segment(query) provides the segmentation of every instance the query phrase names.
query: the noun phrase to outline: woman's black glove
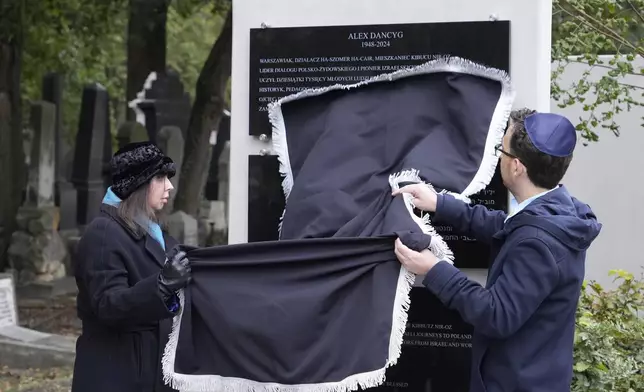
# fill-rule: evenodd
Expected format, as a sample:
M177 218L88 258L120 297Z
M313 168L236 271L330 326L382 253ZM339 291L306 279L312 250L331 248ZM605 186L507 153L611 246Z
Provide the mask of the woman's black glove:
M191 279L191 270L188 259L185 252L181 251L178 247L175 247L166 255L167 259L159 275L159 287L166 298L170 297L178 290L185 287Z

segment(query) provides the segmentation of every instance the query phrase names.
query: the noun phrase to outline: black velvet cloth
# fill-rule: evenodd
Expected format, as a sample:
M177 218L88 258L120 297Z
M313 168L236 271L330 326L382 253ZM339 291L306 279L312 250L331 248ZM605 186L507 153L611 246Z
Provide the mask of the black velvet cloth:
M281 161L287 200L279 241L232 245L198 249L187 247L194 277L190 287L182 292L183 310L177 318L164 358L164 375L177 389L251 391L342 391L381 385L387 367L395 364L400 354L409 303L409 292L415 276L401 267L393 252L396 236L415 251L428 248L440 258L449 260L452 254L426 218L415 215L409 199L391 196L391 190L410 182L428 181L438 189L468 196L484 188L493 175L497 160L493 153L494 145L500 142L512 102L507 75L459 59L439 59L414 69L383 76L350 88L342 86L304 92L285 98L271 107L270 118L274 128L273 142Z

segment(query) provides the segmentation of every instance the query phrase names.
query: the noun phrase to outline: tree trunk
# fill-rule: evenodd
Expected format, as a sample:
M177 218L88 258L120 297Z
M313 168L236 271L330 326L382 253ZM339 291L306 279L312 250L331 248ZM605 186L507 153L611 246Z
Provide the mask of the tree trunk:
M208 170L211 147L209 143L210 133L219 123L222 117L225 106L225 96L227 85L231 72L232 38L232 11L228 11L224 26L211 51L202 69L197 82L195 98L191 113L184 150L184 157L181 168L181 174L174 206L174 210L179 210L196 217L199 208L202 189L204 188Z
M126 95L128 103L135 98L137 93L142 90L145 81L151 72L164 73L166 65L166 25L169 0L129 0L128 36L127 41L127 84ZM127 108L127 120L134 120L135 116L134 110Z
M20 75L22 44L23 12L21 0L6 1L1 7L0 20L0 63L0 177L5 185L0 187L0 270L7 266L6 252L10 243L11 235L15 229L15 220L17 211L22 201L22 191L25 186L26 174L23 146L20 100Z

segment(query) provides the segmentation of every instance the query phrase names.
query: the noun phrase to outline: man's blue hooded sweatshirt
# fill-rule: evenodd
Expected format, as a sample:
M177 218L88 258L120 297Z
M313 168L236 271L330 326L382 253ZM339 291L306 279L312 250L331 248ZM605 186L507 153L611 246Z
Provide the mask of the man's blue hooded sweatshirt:
M569 392L572 378L575 315L585 270L586 251L600 232L601 226L590 208L570 195L563 185L555 189L532 201L524 208L506 221L507 215L501 211L490 211L479 205L472 207L448 195L439 195L434 221L452 225L455 230L490 245L492 262L485 287L468 279L465 274L446 262L440 262L426 275L423 284L447 306L458 311L463 319L474 326L470 392L505 392L512 391Z

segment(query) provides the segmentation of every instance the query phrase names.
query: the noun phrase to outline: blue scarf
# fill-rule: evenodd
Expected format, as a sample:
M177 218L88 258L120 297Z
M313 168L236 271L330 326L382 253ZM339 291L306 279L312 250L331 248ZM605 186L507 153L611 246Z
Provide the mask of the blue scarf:
M144 222L148 229L148 233L161 245L165 252L166 247L165 241L159 224L148 219L147 218ZM107 191L102 201L102 203L117 207L122 200L114 193L110 186Z

